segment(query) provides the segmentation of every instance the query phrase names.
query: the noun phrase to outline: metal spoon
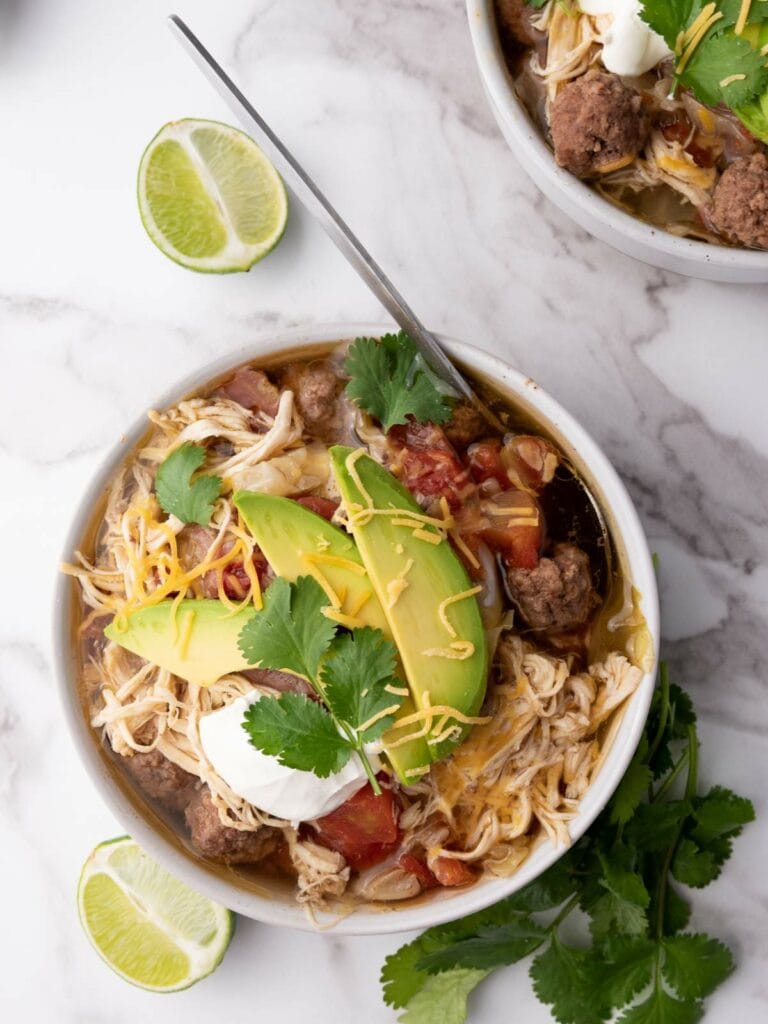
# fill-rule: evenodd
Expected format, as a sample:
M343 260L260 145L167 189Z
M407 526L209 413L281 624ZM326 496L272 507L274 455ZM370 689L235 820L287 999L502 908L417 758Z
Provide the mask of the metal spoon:
M168 18L172 32L222 98L259 144L295 195L319 224L396 322L413 340L429 366L461 396L474 405L497 432L503 432L505 428L498 418L476 394L468 382L445 353L438 341L424 326L380 267L287 148L271 129L238 87L181 18L174 14ZM598 504L584 483L572 473L572 483L580 489L584 510L583 516L574 515L574 523L592 523L591 532L602 533L603 543L594 548L603 552L603 563L598 578L606 578L609 573L611 547L607 527Z

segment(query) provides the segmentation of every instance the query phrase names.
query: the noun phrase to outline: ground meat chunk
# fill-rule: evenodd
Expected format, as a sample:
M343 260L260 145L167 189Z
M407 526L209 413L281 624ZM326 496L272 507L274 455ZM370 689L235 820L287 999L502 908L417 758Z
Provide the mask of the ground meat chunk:
M332 366L327 361L319 360L308 363L297 363L288 367L283 376L282 385L293 390L297 407L303 419L307 432L326 438L337 428L340 416L337 400L343 383L336 374Z
M171 810L183 811L194 797L198 781L196 777L187 772L171 761L157 750L145 753L138 753L124 759L124 765L146 795L158 801Z
M315 698L316 694L312 687L305 680L298 676L272 669L253 668L243 670L240 674L244 676L255 685L269 687L281 693L291 692L301 694Z
M220 388L220 392L226 397L252 411L263 411L272 417L276 414L279 402L279 391L263 371L253 369L249 367L241 367L236 372L231 380L227 382Z
M497 22L502 40L519 44L525 47L533 47L536 42L535 32L531 23L533 16L537 13L535 9L526 4L524 0L496 0Z
M481 412L471 404L462 402L455 406L451 419L445 426L444 430L448 439L457 449L464 450L473 442L479 440L487 430L487 424Z
M751 156L738 159L724 171L717 184L708 214L710 222L725 237L748 247L768 249L768 159L764 153L757 153Z
M533 629L560 632L574 629L585 624L599 600L593 588L589 560L586 553L574 545L562 543L555 546L552 557L541 558L535 569L509 569L507 574L509 591L523 619Z
M201 854L211 859L226 863L255 863L265 858L276 848L280 834L278 830L264 826L255 831L243 831L222 824L218 810L211 798L210 791L207 786L199 790L186 808L185 817L190 833L192 842Z
M552 107L550 126L557 163L582 178L588 178L623 165L638 154L648 134L648 120L643 111L640 94L625 85L617 75L592 70L585 75L565 85L558 94Z

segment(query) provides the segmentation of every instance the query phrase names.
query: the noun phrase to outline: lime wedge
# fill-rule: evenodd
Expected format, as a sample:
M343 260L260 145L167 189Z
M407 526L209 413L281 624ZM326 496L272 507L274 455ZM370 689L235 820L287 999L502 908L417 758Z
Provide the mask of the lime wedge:
M255 143L241 131L217 122L194 119L185 119L165 125L148 145L142 157L138 174L138 201L142 221L151 239L165 255L186 267L199 271L221 273L247 270L276 246L285 230L288 212L286 191L280 176Z
M219 965L233 933L234 917L230 911L195 892L175 879L142 852L132 838L122 837L102 843L94 849L83 867L78 888L78 905L81 922L91 943L106 963L124 979L142 988L157 992L171 992L186 988L208 975Z

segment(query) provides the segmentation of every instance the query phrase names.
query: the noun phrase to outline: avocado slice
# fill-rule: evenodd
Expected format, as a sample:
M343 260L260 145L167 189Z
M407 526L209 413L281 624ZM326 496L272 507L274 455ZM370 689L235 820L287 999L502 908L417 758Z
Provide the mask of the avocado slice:
M434 544L416 536L410 526L396 525L397 518L406 519L408 513L423 514L409 492L390 473L366 454L358 457L351 473L346 462L355 449L335 445L330 451L331 464L346 510L370 505L354 477L359 480L376 510L404 510L402 516L374 515L367 521L352 521L351 530L387 618L402 659L411 692L419 710L427 706L426 695L432 706L447 705L470 717L477 714L485 697L488 669L487 641L476 599L470 596L445 607L445 613L456 634L452 638L440 616L441 603L472 588L463 566L446 539ZM451 738L431 747L433 761L441 759L463 740L467 727ZM451 643L470 642L472 654L462 659L426 653L449 649ZM399 577L405 580L406 587L394 599L393 581ZM424 531L437 536L437 531L427 526Z
M172 600L162 601L139 610L129 615L122 629L115 620L103 630L106 636L121 646L185 680L203 687L211 685L223 676L250 667L238 647L238 637L244 625L256 613L252 604L236 613L219 600L188 599L180 602L174 614Z
M233 498L243 520L275 573L289 581L319 571L335 594L341 599L341 611L363 625L378 629L389 639L393 639L392 631L354 541L349 535L313 511L288 498L256 492L238 491ZM405 772L430 764L430 749L424 739L418 739L390 750L385 748L388 759L403 782L412 782ZM416 708L411 698L405 698L397 717L413 714Z

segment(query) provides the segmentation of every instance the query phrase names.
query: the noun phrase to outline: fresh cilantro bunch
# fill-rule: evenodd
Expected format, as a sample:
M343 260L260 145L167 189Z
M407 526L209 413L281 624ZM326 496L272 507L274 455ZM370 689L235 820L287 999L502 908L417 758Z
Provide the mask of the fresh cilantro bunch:
M602 1024L620 1012L619 1024L696 1024L703 1012L702 1002L734 969L730 950L716 938L685 932L691 910L682 886L701 888L717 878L742 827L755 818L751 802L719 786L698 794L698 745L693 707L685 692L670 682L664 665L642 741L612 800L587 834L540 878L502 902L461 920L433 928L386 959L381 977L386 1003L405 1010L399 1019L404 1024L460 1024L466 1019L468 994L493 970L535 954L528 970L535 992L560 1024ZM577 946L563 937L561 925L579 908L589 919L590 942Z
M431 370L418 351L414 342L404 331L397 334L389 334L378 339L361 337L355 340L348 350L345 363L345 372L350 378L346 386L346 394L369 414L380 420L385 431L397 424L405 424L409 415L421 422L444 423L450 418L452 410L447 387Z
M678 66L677 81L691 90L700 101L711 106L723 103L734 109L752 101L768 88L768 72L760 45L750 45L754 40L736 34L734 30L741 8L741 0L717 0L711 12L723 14L705 33L684 66L686 43L681 49L678 40L693 24L707 6L706 0L641 0L641 18L662 37L677 56ZM768 0L752 0L746 25L757 27L768 20Z
M155 483L156 496L161 507L168 515L174 515L184 523L197 523L206 527L210 521L214 504L220 493L222 482L220 477L200 474L193 479L193 475L205 462L205 448L187 441L169 455L158 468Z
M394 675L396 648L380 631L369 627L339 633L338 626L322 612L329 600L321 587L312 577L301 577L294 584L278 577L264 593L264 608L243 627L238 644L251 665L292 673L308 681L323 703L302 694L285 693L275 698L263 698L248 707L243 726L255 748L274 756L286 767L309 771L323 778L342 769L354 753L359 757L376 794L381 792L364 745L375 741L389 728L404 697L385 688L403 689Z

